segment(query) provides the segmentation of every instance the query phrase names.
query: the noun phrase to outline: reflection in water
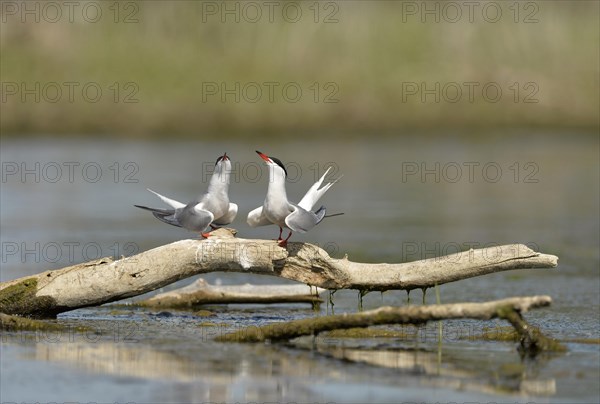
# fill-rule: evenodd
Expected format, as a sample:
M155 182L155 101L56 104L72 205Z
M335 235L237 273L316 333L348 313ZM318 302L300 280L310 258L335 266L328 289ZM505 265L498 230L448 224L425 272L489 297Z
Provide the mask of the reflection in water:
M554 379L542 380L527 380L527 373L519 362L507 364L498 367L517 369L513 374L502 374L497 371L490 372L486 369L470 370L460 367L460 361L451 361L439 362L439 353L416 349L378 351L373 350L333 347L329 347L319 347L319 352L326 354L338 359L342 359L354 362L366 363L370 365L400 370L412 374L426 376L440 376L436 378L428 378L422 383L435 387L441 387L465 390L491 394L506 393L517 393L523 395L531 395L550 396L556 394L556 384Z
M35 350L28 359L33 359L43 361L50 361L65 362L91 372L152 379L170 379L183 382L188 382L194 380L200 369L188 358L180 357L168 352L163 352L134 344L119 344L102 342L95 344L37 344Z
M278 345L269 346L259 345L243 351L236 345L215 345L215 351L221 351L220 355L212 357L199 356L193 350L182 352L155 349L141 344L113 343L104 341L93 344L86 343L50 344L38 343L26 358L39 361L60 362L97 374L165 381L187 384L198 384L189 398L197 399L200 391L203 399L214 401L246 400L285 399L290 386L284 387L284 381L289 378L296 380L293 387L294 391L307 389L313 379L346 380L353 375L340 371L340 364L332 359L353 363L367 364L375 368L393 369L403 376L403 380L418 383L421 387L456 389L486 394L508 393L522 395L548 396L557 393L554 379L528 379L530 372L518 362L497 363L492 366L461 366L466 359L447 357L441 364L438 360L438 352L417 348L402 349L354 348L317 344L314 351L302 348L304 344L300 338L296 347L301 349L289 349ZM389 380L389 376L379 379L378 383L389 384L397 374ZM360 367L360 373L373 374L373 368ZM327 358L328 365L323 367L322 360Z
M255 401L289 399L304 390L307 399L309 392L306 386L311 378L325 376L340 379L342 375L337 371L330 372L327 367L320 367L318 362L305 355L282 355L281 351L267 347L259 347L250 354L247 350L242 354L235 348L236 353L231 354L226 347L215 345L215 352L219 353L219 361L215 358L196 357L191 353L185 354L159 350L146 346L105 342L94 344L73 343L69 344L35 344L35 350L28 354L26 358L40 361L59 362L97 374L112 375L124 378L132 377L160 381L167 381L187 385L190 389L180 389L177 394L182 401L198 401L199 399L219 402L236 400ZM292 387L286 385L288 377L297 378L298 382ZM287 395L293 391L293 396Z

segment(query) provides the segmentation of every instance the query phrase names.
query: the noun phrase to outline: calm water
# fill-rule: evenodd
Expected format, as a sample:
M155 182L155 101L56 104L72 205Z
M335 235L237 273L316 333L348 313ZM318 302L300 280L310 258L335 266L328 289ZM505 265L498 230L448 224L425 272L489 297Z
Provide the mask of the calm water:
M559 137L543 134L464 140L446 137L380 141L323 139L318 143L249 143L66 141L2 141L1 219L2 263L0 279L4 281L104 256L126 255L195 235L161 223L132 204L161 205L146 187L185 202L206 188L204 183L216 157L226 151L236 165L230 196L241 208L234 224L240 237L273 238L278 234L275 228L249 229L244 215L263 201L268 175L254 152L255 148L284 160L289 172L288 196L296 200L330 164L334 168L332 176L345 175L322 200L330 213L345 212L344 216L328 219L307 235L294 235L292 240L316 242L335 256L349 255L350 260L372 262L409 261L487 245L521 242L560 258L558 268L506 272L441 286L441 302L475 301L521 295L550 294L554 300L552 307L525 315L550 335L561 338L599 338L599 243L599 140L567 133ZM326 314L325 304L318 313L303 305L208 307L217 317L201 318L189 312L158 313L145 310L104 307L61 314L57 322L94 327L96 333L43 336L23 333L2 335L1 401L72 401L203 402L292 401L375 402L424 401L596 402L600 397L598 383L600 354L598 345L568 342L569 353L521 363L514 344L463 339L501 322L454 321L444 323L442 344L437 343L438 324L420 328L412 341L389 338L363 339L301 339L288 344L258 345L217 344L213 336L234 328ZM210 274L204 278L213 283L284 283L280 279L241 274ZM364 308L408 304L405 291L367 294ZM334 298L336 313L357 311L357 291L338 291ZM420 304L421 292L411 293L411 304ZM427 301L435 300L430 290Z

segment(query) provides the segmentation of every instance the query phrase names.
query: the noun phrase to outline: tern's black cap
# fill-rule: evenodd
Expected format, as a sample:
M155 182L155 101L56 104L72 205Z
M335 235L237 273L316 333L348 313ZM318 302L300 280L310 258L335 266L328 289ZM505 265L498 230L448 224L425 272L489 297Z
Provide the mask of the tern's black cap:
M226 151L221 157L220 155L216 161L215 166L221 161L225 159L226 160L228 160L229 159L226 153Z
M287 171L282 161L275 157L270 157L275 163L283 169L286 176L287 178Z
M278 158L270 156L268 156L265 154L257 150L256 151L256 152L263 160L267 161L267 159L268 159L275 163L283 169L286 177L287 177L287 171L283 163Z

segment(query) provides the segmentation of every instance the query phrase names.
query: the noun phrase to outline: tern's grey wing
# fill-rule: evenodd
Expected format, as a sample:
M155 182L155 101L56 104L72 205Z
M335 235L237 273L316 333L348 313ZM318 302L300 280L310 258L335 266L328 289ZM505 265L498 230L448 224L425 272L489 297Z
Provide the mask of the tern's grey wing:
M304 233L310 230L315 226L323 219L325 212L325 208L321 207L318 212L318 214L308 211L297 205L293 205L294 211L286 217L285 222L287 226L293 231L297 232Z
M219 225L225 225L229 224L233 221L236 216L238 211L238 207L237 204L233 203L229 203L229 205L228 212L224 215L213 222L214 224Z
M182 227L176 218L175 213L176 215L176 210L172 209L163 209L151 208L139 205L133 205L136 207L147 210L153 213L154 216L165 223L178 227Z
M316 218L317 216L317 224L318 224L324 219L326 214L326 210L325 206L321 206L315 213L314 211Z
M181 225L183 227L189 230L199 232L205 232L214 219L214 215L209 211L199 208L193 204L189 204L184 208L176 211L176 219Z
M250 227L255 227L269 225L273 223L263 214L263 207L261 206L248 213L247 222Z

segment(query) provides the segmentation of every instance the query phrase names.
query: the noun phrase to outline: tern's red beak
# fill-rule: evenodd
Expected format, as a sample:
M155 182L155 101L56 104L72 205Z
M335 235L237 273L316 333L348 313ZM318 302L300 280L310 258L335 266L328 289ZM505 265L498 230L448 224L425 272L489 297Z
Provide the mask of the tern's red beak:
M266 155L260 152L261 151L256 151L256 152L263 160L267 162L271 162L270 158Z

